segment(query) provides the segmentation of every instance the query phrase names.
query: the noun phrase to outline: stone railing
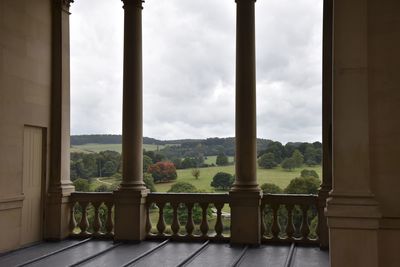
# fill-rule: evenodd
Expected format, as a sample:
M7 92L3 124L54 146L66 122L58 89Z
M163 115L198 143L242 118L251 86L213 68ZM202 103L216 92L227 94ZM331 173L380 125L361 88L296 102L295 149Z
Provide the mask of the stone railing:
M150 193L147 198L146 202L147 212L147 220L146 229L148 238L169 238L179 240L192 240L196 239L203 240L213 240L218 241L229 240L230 232L229 194L203 193ZM228 209L228 212L223 212L224 206Z
M264 194L261 203L261 234L263 242L286 242L309 243L319 243L318 234L319 232L318 217L321 210L318 206L318 197L315 195L301 195L279 194Z
M146 225L147 239L199 240L230 241L230 227L231 223L229 201L229 194L225 193L149 193L146 199ZM263 243L274 242L291 242L315 244L319 244L318 234L327 226L318 224L318 217L323 215L323 208L318 206L318 196L311 195L264 194L260 205L261 219L261 237ZM76 192L71 194L70 201L71 205L70 224L71 237L84 237L113 238L114 216L114 197L112 192L97 193L87 192Z
M89 192L76 192L71 194L70 199L71 208L70 219L70 235L73 237L80 237L84 238L90 236L102 238L101 237L109 238L113 236L114 220L114 214L113 210L114 204L114 198L112 192L103 192L99 193Z

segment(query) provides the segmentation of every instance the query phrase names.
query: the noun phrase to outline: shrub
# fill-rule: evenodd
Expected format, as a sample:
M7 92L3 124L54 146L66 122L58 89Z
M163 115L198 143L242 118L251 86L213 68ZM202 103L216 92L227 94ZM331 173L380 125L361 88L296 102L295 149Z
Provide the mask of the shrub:
M288 170L286 171L290 171L295 168L296 165L294 160L291 158L287 158L283 160L281 165L283 169Z
M317 171L313 170L303 169L301 172L301 177L310 177L319 178L319 175L315 172Z
M78 178L73 183L75 187L75 191L82 192L89 192L90 190L89 183L86 179Z
M169 181L174 180L177 178L177 174L175 166L172 162L166 161L162 161L164 162L158 162L149 166L148 172L151 173L155 183L160 182L165 182Z
M270 183L265 183L261 185L261 190L262 188L263 193L267 194L278 194L283 193L283 190L278 186L274 184Z
M197 191L196 187L189 183L185 182L176 182L176 183L172 185L168 192L178 192L178 193L182 192L193 193Z
M211 186L217 189L222 190L228 190L232 185L234 181L234 177L231 174L223 172L218 172L213 178L212 183L211 181Z
M294 179L290 181L289 185L285 188L285 193L290 194L317 194L320 186L320 181L318 178L312 177L301 177L299 178L294 178Z
M156 192L156 191L153 178L151 174L147 173L145 173L143 177L143 180L146 186L150 191L151 192Z
M191 173L192 175L195 179L199 179L200 175L200 170L197 168L193 169L192 169Z

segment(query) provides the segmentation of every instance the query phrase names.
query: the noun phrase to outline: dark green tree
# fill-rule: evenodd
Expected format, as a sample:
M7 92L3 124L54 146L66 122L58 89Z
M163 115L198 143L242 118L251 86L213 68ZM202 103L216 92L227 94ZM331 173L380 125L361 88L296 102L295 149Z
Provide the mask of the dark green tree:
M270 183L265 183L261 185L261 188L264 194L279 194L283 193L283 190L278 186L274 184Z
M318 178L312 177L302 177L298 178L294 178L285 189L285 193L290 194L317 194L320 186L320 181Z
M228 157L223 153L221 153L217 155L216 161L216 165L220 166L224 166L229 164L228 159Z
M153 160L148 156L147 155L143 155L143 171L144 173L148 171L149 166L153 164Z
M75 191L82 192L89 192L90 190L89 183L86 179L78 178L73 183L75 187Z
M228 190L232 185L234 181L234 177L231 174L223 172L218 172L213 178L212 183L211 181L211 186L219 190Z
M277 164L275 161L275 157L273 153L269 152L270 153L263 154L258 160L258 165L262 168L267 169L271 169L277 166Z
M290 171L296 167L294 166L296 166L294 161L293 158L285 158L287 159L283 160L281 164L282 168L288 171Z
M303 169L301 172L301 177L310 177L319 178L319 176L315 170L313 170Z
M154 185L154 180L151 174L147 173L144 173L143 178L143 180L146 186L150 191L151 192L156 192L155 183Z
M293 153L291 158L293 159L295 167L298 168L302 166L304 162L304 157L302 153L298 150L296 149Z

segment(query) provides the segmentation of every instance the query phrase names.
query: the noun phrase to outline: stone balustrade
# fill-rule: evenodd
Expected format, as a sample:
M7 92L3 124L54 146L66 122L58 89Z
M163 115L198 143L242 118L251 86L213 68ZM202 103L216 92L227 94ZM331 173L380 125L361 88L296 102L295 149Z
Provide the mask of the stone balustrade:
M71 194L70 201L71 208L70 217L70 233L72 237L78 237L83 238L91 236L102 238L100 237L110 238L113 236L114 222L114 197L112 192L103 192L99 193L89 192L76 192Z
M149 193L146 198L146 225L147 239L199 240L230 241L230 198L228 193ZM263 243L274 242L291 242L315 244L319 244L319 235L321 228L327 226L318 224L318 218L323 210L318 207L318 196L311 195L263 194L260 207L261 217L261 234ZM89 192L76 192L71 194L70 203L71 207L70 222L70 231L71 237L86 238L84 237L113 238L114 221L119 219L114 217L114 196L112 192L97 193Z
M308 195L272 194L264 194L262 199L260 208L261 214L261 233L263 242L286 242L309 243L319 243L318 232L319 234L318 216L321 211L318 207L318 197L315 195Z
M206 240L214 240L218 241L225 240L229 240L229 235L230 219L229 212L223 212L224 205L229 203L229 194L199 193L150 193L147 198L146 205L146 211L147 217L146 229L148 238L164 238L168 237L173 239L182 240L190 240L195 239ZM153 226L152 217L156 217L156 224Z

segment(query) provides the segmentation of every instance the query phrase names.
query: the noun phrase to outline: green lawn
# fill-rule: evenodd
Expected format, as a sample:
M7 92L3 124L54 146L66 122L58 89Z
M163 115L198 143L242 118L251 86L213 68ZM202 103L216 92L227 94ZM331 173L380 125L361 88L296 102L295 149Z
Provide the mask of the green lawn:
M233 174L234 172L234 165L228 166L218 166L214 167L200 168L200 178L196 180L191 174L191 169L177 170L178 179L174 182L166 183L162 183L156 184L156 190L159 192L165 192L169 190L172 184L178 181L187 182L193 184L197 189L204 190L208 192L214 192L214 189L210 185L212 179L214 175L218 172L225 172ZM316 171L321 178L322 168L321 166L310 167L304 166L304 167L296 169L292 171L286 171L279 167L272 169L258 169L257 172L258 183L261 185L266 182L273 183L277 185L283 189L287 186L292 179L300 176L300 171L303 169L311 169ZM110 183L120 183L112 178L101 178L102 181ZM95 179L93 179L91 185L91 189L97 187L100 183Z
M122 144L86 144L84 145L77 145L73 146L70 148L70 152L91 153L97 153L103 151L109 150L114 151L121 153L122 148ZM157 145L151 144L143 144L143 149L147 150L148 151L155 151L157 150ZM160 145L159 144L158 149L161 149L165 147L164 145Z

